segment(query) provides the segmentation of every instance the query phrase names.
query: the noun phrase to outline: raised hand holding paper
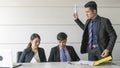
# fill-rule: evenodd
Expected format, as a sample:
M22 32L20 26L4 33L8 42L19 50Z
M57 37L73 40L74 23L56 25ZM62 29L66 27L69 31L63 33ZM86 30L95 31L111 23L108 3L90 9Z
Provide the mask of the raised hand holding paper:
M77 5L78 4L75 4L74 9L74 15L73 13L74 19L75 19L79 18L78 17Z

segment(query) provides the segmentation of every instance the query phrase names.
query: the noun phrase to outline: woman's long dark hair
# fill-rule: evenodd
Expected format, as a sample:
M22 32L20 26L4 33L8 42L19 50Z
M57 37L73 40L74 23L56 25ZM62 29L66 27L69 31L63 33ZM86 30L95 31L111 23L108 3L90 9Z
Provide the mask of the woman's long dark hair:
M33 33L30 38L30 39L32 42L35 38L39 38L41 40L40 36L38 35L40 34L34 33ZM33 43L29 42L27 47L28 48L26 49L31 48L32 44Z

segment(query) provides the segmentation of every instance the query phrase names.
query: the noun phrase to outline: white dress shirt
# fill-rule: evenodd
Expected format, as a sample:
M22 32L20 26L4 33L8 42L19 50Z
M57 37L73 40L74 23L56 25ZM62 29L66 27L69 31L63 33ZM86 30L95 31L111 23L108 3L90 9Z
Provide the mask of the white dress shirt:
M39 63L40 61L39 55L37 50L37 53L35 54L34 55L31 61L31 63Z

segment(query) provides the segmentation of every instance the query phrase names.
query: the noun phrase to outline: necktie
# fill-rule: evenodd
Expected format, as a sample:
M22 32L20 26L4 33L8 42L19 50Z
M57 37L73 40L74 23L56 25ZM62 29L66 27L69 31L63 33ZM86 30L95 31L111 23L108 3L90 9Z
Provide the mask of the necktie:
M64 48L61 48L61 49L62 61L65 62L67 61L67 57L66 57Z
M91 19L91 22L89 24L89 40L88 44L90 49L92 48L92 41L93 41L92 37L93 33L92 29L93 21Z

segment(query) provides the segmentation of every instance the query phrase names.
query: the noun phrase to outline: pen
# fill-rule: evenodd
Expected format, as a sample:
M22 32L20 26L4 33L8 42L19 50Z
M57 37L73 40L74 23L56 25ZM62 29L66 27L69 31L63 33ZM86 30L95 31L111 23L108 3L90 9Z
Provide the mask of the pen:
M70 62L68 62L68 64L75 65L74 63Z
M19 64L15 66L12 68L16 68L22 66L22 64Z

